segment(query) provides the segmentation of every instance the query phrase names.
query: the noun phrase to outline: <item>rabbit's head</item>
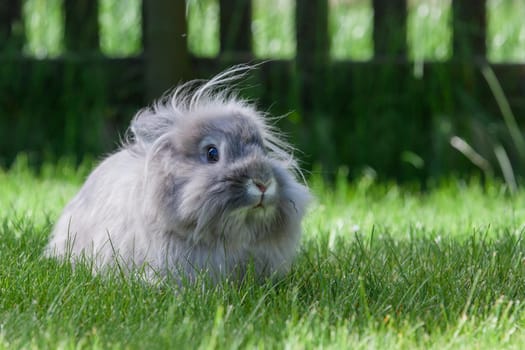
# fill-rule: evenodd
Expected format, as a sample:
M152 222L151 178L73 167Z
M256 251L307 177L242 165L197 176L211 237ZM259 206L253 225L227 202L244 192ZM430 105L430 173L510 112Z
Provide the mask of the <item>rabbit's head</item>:
M144 186L144 210L151 212L165 230L197 244L223 244L242 247L263 240L272 240L299 230L301 219L310 196L307 188L296 179L301 176L297 164L291 153L292 149L267 122L267 118L250 104L236 97L225 85L247 70L243 67L237 67L197 86L190 84L183 85L152 107L139 112L132 122L131 129L132 137L127 147L145 159Z

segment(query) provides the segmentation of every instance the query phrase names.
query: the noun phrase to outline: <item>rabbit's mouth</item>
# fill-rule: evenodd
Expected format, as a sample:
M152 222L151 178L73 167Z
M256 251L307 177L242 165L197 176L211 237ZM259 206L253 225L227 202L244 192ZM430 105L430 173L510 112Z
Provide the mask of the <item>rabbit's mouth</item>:
M260 209L258 208L264 209L265 207L265 205L263 203L263 197L261 197L261 201L256 205L252 208L255 209Z
M260 208L264 208L268 201L267 200L265 197L265 193L263 191L260 195L259 202L252 208L256 209Z
M275 179L271 178L271 179L264 181L265 182L256 179L252 179L247 185L247 194L254 199L255 205L251 208L256 209L263 209L272 204L277 194L277 188Z

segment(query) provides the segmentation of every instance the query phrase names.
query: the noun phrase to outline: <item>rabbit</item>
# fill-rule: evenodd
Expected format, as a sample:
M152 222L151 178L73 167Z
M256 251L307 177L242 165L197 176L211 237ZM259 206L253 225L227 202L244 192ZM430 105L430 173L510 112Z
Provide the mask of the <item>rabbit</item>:
M168 277L193 280L202 272L216 281L222 278L242 278L250 266L259 279L285 275L289 271L301 237L301 221L312 197L292 152L293 148L283 139L275 127L269 124L266 115L257 110L252 103L238 97L231 85L243 77L253 67L235 66L206 82L193 81L179 86L149 107L141 110L135 115L120 148L102 161L91 173L75 197L68 203L54 227L45 252L46 256L74 262L81 258L91 260L95 274L110 266L125 267L127 271L144 268L147 278Z

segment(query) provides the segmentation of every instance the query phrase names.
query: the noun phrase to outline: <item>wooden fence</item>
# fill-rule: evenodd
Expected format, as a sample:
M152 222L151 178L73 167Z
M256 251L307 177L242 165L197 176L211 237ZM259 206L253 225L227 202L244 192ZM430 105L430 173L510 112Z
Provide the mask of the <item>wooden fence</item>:
M207 77L227 66L238 63L255 62L252 47L251 18L252 10L251 0L220 0L220 53L215 59L194 57L187 49L185 1L161 0L143 2L143 53L138 56L120 59L104 57L99 51L97 0L64 0L65 24L65 52L60 58L39 60L19 55L24 41L21 10L22 0L5 0L0 3L0 64L12 66L14 70L31 71L33 66L46 65L57 75L61 74L64 66L73 65L96 67L107 83L108 100L116 106L149 101L178 82L193 77ZM296 57L292 60L273 60L262 66L259 76L262 85L277 91L273 95L288 91L292 80L298 88L299 109L302 114L303 138L315 137L322 138L325 131L311 131L315 115L327 109L328 93L322 83L326 79L339 78L341 86L352 80L366 81L372 79L377 69L391 69L397 71L398 76L409 75L413 65L407 58L407 0L372 0L374 14L373 27L374 57L366 62L335 62L329 58L328 0L297 0L295 17L296 43ZM431 72L436 69L446 72L467 89L476 90L473 85L484 84L478 69L487 63L486 56L487 27L485 1L452 0L453 34L453 57L445 63L424 62L424 72ZM512 106L520 112L525 110L525 64L490 64L503 86ZM309 150L313 158L323 158L326 151ZM431 128L431 121L426 121L424 116L418 127ZM425 160L433 157L423 154ZM489 95L483 92L484 99Z

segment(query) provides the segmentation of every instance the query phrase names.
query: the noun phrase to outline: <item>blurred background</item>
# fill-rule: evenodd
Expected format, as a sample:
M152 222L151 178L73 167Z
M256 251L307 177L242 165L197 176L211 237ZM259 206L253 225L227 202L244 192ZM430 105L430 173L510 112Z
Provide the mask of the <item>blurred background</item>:
M525 109L525 0L155 0L0 0L0 167L8 168L21 153L36 167L68 157L79 162L86 158L99 158L116 147L134 113L177 83L192 78L208 78L234 64L264 62L243 85L242 96L256 100L261 109L275 115L287 115L278 123L299 150L305 168L320 171L329 179L341 168L352 178L367 174L382 179L426 182L453 175L501 176L510 186L516 186L525 172L525 140L523 134Z

